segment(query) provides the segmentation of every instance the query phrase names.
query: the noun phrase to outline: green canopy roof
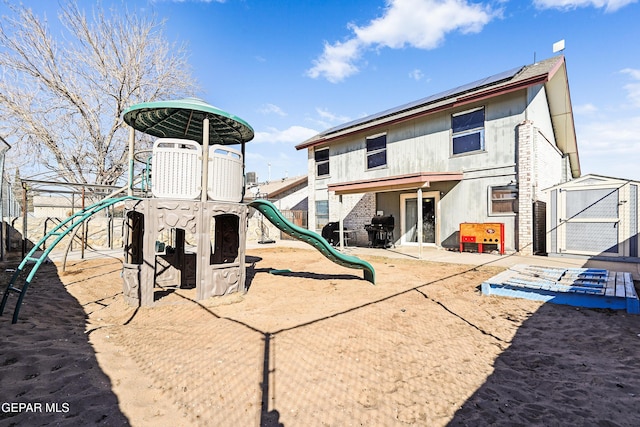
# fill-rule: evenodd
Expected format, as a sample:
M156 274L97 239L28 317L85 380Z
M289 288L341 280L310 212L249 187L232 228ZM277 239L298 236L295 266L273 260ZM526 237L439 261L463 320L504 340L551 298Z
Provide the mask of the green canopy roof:
M243 120L235 116L206 103L198 98L187 98L181 100L161 101L136 104L128 108L123 114L124 121L135 129L156 137L189 139L202 143L203 121L205 117L209 118L209 144L233 145L247 142L254 138L254 132L251 126Z

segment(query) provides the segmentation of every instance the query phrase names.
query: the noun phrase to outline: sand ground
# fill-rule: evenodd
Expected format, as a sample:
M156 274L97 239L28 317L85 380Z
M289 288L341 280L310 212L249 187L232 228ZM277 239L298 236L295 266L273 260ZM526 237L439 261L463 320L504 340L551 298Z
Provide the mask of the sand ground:
M640 316L606 310L585 309L480 294L479 285L505 267L463 265L366 255L378 274L375 286L361 279L361 272L336 266L311 249L283 247L251 248L247 254L249 292L236 294L195 302L192 290L171 291L152 308L131 308L122 301L121 261L114 257L68 262L65 273L58 264L43 265L28 293L17 324L11 325L12 304L1 318L0 377L0 425L267 426L518 426L640 426ZM272 270L290 269L291 273L269 274Z

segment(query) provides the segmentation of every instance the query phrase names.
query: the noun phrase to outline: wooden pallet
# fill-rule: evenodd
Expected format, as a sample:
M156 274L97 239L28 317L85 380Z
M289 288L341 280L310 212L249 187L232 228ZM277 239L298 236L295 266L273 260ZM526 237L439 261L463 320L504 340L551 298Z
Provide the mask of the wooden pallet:
M482 283L482 293L486 295L508 296L575 306L594 308L625 309L629 314L640 314L640 303L630 273L616 272L601 269L579 268L550 268L518 264Z

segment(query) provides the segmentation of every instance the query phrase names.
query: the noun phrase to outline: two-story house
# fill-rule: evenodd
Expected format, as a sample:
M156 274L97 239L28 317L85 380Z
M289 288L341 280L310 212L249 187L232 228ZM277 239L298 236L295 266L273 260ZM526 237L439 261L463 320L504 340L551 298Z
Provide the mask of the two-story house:
M580 168L565 59L562 55L494 75L465 85L329 129L300 144L295 148L308 150L309 186L309 229L319 231L328 221L340 221L345 228L357 230L357 242L367 244L367 234L363 227L377 215L394 216L393 242L397 245L431 245L450 248L458 247L460 223L503 223L505 228L505 247L507 251L533 252L536 222L544 222L545 214L534 207L544 206L542 190L580 176Z

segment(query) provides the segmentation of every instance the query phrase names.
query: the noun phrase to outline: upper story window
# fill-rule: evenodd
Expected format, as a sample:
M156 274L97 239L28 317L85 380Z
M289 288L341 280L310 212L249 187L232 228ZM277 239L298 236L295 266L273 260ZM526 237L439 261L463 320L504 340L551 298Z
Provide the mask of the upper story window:
M328 176L330 171L329 166L329 149L327 148L325 149L315 150L314 157L315 155L316 171L316 176L319 177Z
M387 137L386 133L381 135L372 136L366 138L367 170L387 165Z
M476 109L452 115L452 154L455 155L474 152L485 151L484 131L485 113L484 106Z

